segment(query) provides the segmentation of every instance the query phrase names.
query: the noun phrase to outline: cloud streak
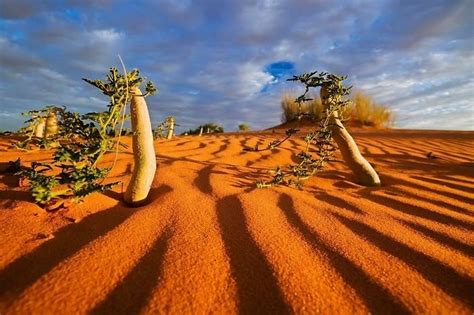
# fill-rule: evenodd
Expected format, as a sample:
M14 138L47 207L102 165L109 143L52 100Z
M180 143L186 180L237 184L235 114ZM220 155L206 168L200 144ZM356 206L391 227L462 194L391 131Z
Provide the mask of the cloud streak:
M378 102L388 105L397 115L396 127L408 128L449 129L474 129L473 104L474 97L473 22L469 15L474 9L472 1L429 0L415 2L366 0L342 1L317 0L285 1L271 0L253 1L247 0L227 2L225 7L217 0L191 1L64 1L44 1L4 0L0 8L0 73L4 79L0 89L0 129L17 129L21 123L20 112L48 104L64 105L82 112L97 110L107 102L97 91L83 83L80 78L102 79L110 66L118 66L117 54L121 54L129 68L137 67L160 88L160 94L148 99L154 125L168 115L175 115L182 131L210 121L223 124L226 130L236 130L238 123L247 122L253 128L267 128L280 122L279 100L283 91L297 91L295 84L284 81L290 74L318 70L347 74L354 88L365 90Z

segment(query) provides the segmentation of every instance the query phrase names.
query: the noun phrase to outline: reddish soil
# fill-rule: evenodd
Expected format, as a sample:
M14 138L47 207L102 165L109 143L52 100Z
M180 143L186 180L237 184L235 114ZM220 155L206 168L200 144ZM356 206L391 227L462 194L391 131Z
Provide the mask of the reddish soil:
M391 313L472 314L474 309L474 132L460 132L356 129L353 134L362 152L380 174L383 187L369 188L356 185L350 172L342 162L334 162L323 172L305 182L304 191L288 187L255 190L254 181L269 176L266 170L292 162L292 155L302 148L301 132L273 152L242 152L242 147L268 142L283 135L283 128L261 132L178 137L170 141L155 141L158 167L148 205L138 208L127 208L122 201L122 185L104 194L97 193L69 209L48 213L33 202L26 187L17 187L15 177L0 175L0 314L99 314L170 313L176 314L239 313L310 313L387 314ZM0 163L21 157L24 162L49 160L51 151L20 152L9 148L10 138L2 137L0 141ZM132 152L122 152L108 180L128 183L133 165ZM111 165L114 155L105 156L104 165ZM426 157L430 151L435 158Z

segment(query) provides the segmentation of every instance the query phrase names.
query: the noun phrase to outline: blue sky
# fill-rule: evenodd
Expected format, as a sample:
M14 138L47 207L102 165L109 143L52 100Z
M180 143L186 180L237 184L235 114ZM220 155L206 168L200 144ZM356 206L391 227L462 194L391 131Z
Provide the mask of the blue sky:
M64 105L75 111L86 112L103 109L108 100L97 90L83 82L80 78L102 79L110 66L119 66L117 55L121 55L129 69L136 67L159 87L160 93L147 99L154 125L168 115L176 115L181 131L208 122L218 122L228 130L236 130L238 123L247 122L252 129L265 128L278 124L281 116L279 100L283 92L299 93L297 84L285 81L291 74L319 70L348 75L350 84L374 97L375 101L389 106L396 115L396 127L431 129L474 129L474 18L474 1L438 0L414 1L362 0L358 1L308 0L219 1L215 0L148 1L78 0L47 1L1 0L0 8L0 130L16 129L23 123L21 112L51 104Z

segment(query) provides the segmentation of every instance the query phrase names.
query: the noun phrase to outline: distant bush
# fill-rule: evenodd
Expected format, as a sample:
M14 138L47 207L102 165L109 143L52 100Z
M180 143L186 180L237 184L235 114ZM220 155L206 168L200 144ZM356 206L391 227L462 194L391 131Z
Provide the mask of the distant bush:
M224 131L223 127L220 126L214 123L206 123L206 124L198 126L196 129L189 129L188 131L183 133L184 134L192 135L199 134L200 134L201 129L202 127L202 130L203 134L210 133L223 133Z
M377 104L373 101L373 98L367 95L361 91L358 91L352 98L353 106L352 104L351 118L359 122L363 125L378 127L387 127L393 124L393 114L390 109L383 105Z
M241 124L239 124L238 127L240 131L246 131L250 130L249 126L247 125L249 124L243 123Z
M319 97L310 97L313 99L300 105L296 101L296 97L287 93L282 95L281 106L283 111L281 121L286 122L292 121L296 119L298 114L304 113L308 114L315 119L319 119L322 117L323 107L321 101Z
M283 123L291 121L295 119L298 112L298 108L299 104L295 101L296 98L288 93L284 93L286 94L283 94L281 102L282 114L281 120ZM301 107L300 110L304 110Z
M393 122L393 114L389 108L383 105L376 104L371 97L360 91L359 91L352 96L352 105L345 107L339 115L344 119L351 120L362 125L377 127L389 127ZM310 97L313 99L301 105L300 109L295 97L285 92L282 97L281 103L282 111L282 122L289 122L295 120L298 114L305 114L315 120L320 120L323 116L323 108L321 100L319 97Z

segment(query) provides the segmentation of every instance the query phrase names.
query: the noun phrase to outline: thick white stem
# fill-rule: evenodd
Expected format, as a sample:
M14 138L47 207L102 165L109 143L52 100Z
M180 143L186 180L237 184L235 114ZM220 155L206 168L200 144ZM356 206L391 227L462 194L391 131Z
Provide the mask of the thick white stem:
M168 126L168 130L167 139L170 140L172 139L174 132L174 123L175 125L174 117L170 117L169 119Z
M135 163L131 180L124 195L125 202L131 206L139 206L145 203L153 181L156 170L156 158L153 143L153 133L147 105L143 96L139 88L134 88L132 91L133 94L130 107L132 127L133 136L132 141Z
M46 125L44 134L44 138L48 138L56 135L58 131L58 126L57 117L55 112L50 112L47 117L46 120Z
M331 118L330 127L334 139L338 146L344 161L352 171L359 183L365 186L380 186L381 184L378 174L376 172L370 164L362 155L359 150L355 141L338 118L336 112L333 118Z
M381 184L378 174L376 172L370 164L362 155L359 150L355 141L340 121L338 112L336 112L330 117L329 128L332 132L333 138L337 144L344 160L347 165L352 171L359 183L365 186L380 186ZM320 92L320 96L324 106L327 108L329 95L329 85L323 85Z
M34 136L39 138L43 138L46 124L46 122L45 118L41 117L38 119L38 123L35 127Z

